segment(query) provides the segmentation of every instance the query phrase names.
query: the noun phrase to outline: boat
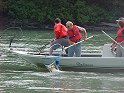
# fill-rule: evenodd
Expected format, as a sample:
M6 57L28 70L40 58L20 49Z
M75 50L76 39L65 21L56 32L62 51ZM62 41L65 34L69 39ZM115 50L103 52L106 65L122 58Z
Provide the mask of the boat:
M48 65L58 62L57 64L59 64L59 65L63 71L100 71L104 72L105 70L105 72L112 71L124 71L124 57L115 57L115 54L112 53L110 47L111 49L111 44L106 44L103 46L103 50L102 53L82 53L81 57L67 57L66 54L56 55L57 54L50 56L46 53L43 53L39 54L22 51L12 50L10 51L15 53L27 61L38 66Z

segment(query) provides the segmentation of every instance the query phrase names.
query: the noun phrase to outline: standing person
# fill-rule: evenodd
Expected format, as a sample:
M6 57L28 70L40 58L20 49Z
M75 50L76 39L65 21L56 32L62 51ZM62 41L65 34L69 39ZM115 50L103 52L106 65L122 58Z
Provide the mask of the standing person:
M69 43L68 44L67 33L67 29L62 23L61 25L61 20L58 18L56 18L54 22L55 23L54 28L54 32L55 38L56 39L52 40L50 47L50 51L49 55L52 55L53 50L55 50L60 47L63 46L67 47Z
M77 26L78 25L72 25L74 24L70 21L69 20L66 24L66 26L68 30L67 32L69 40L70 40L70 44L76 43L81 41L82 38L82 34L79 32L83 32L84 34L84 35L83 39L86 40L87 38L87 33L85 29L85 28ZM78 44L77 44L73 46L68 49L68 56L70 57L74 56L74 52L76 57L80 57L81 55L81 43L80 43Z
M116 57L124 57L124 18L122 17L117 20L116 20L119 27L117 31L117 35L115 39L116 42L115 42L112 44L112 52L115 47L115 46L118 48L116 50L115 52L116 52ZM116 43L116 42L118 42ZM121 44L119 45L119 44ZM118 43L118 44L117 43Z

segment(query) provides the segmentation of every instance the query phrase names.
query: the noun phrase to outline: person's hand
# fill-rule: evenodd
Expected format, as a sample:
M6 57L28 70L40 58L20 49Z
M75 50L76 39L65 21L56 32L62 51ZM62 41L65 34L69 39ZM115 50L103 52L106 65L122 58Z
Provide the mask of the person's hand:
M114 55L116 51L116 46L117 45L113 44L111 46L111 51Z
M85 36L83 40L86 41L87 41L87 35L86 38Z
M55 39L51 39L50 42L51 44L54 40L55 42Z
M111 52L114 54L116 54L116 47L112 48L111 47Z
M70 45L75 43L70 40L68 40L69 44Z

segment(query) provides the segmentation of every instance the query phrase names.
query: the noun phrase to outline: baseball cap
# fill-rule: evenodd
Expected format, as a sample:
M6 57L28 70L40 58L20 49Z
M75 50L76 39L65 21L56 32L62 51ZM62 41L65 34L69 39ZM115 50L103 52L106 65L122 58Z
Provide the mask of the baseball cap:
M117 21L116 19L117 22L122 21L124 21L124 17L120 17Z

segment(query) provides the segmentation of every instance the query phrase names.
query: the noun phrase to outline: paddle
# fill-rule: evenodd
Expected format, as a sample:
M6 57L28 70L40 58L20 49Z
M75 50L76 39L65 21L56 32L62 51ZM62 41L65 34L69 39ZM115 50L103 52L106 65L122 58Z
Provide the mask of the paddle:
M39 48L38 49L40 53L41 53L44 48L47 48L45 47L51 43L48 42L44 44Z
M124 49L121 45L121 44L114 40L113 38L103 31L102 32L107 36L118 45L123 49Z
M86 40L81 40L81 41L73 44L69 46L64 48L65 50L69 48L82 42ZM91 36L87 38L87 40L91 38L93 38L93 36Z
M11 48L11 45L15 37L14 35L10 40L9 44L9 48Z

